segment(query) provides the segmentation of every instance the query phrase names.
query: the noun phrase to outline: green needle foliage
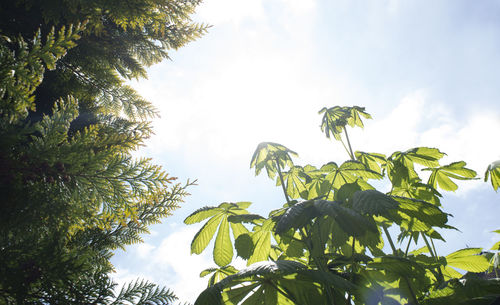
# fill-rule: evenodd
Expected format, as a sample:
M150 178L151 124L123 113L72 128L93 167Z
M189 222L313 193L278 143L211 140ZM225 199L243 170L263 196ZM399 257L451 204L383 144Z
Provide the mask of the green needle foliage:
M152 133L149 120L157 115L155 108L125 83L129 80L147 77L146 68L169 57L169 51L179 48L206 32L207 26L192 22L190 17L200 0L70 1L14 0L0 2L0 198L0 304L169 304L177 300L170 290L145 281L135 281L118 291L111 278L114 268L110 261L114 250L142 241L141 235L148 232L148 228L171 214L183 200L191 183L181 184L148 158L134 158L133 153ZM227 245L228 236L223 236L222 245Z
M360 117L372 118L363 108L336 106L319 111L323 116L322 131L340 141L347 140L346 150L350 159L340 164L330 162L318 168L311 165L300 166L294 164L292 158L296 153L280 144L266 142L259 144L250 163L257 175L265 168L269 177L276 180L276 185L282 188L286 203L279 209L270 212L267 218L247 212L250 203L223 203L217 207L205 207L193 213L185 220L185 224L206 221L193 240L192 252L198 254L205 250L213 236L218 236L214 245L214 261L219 267L206 269L201 276L213 273L207 288L199 296L194 305L233 304L249 305L266 304L367 304L371 305L400 304L495 304L500 300L499 257L499 242L488 253L480 248L461 249L444 256L437 253L433 243L435 239L444 240L439 231L454 228L447 224L449 215L440 208L440 191L456 191L458 187L454 180L476 180L476 172L467 168L464 160L441 166L439 161L445 154L436 148L418 147L386 155L377 153L353 152L347 133L347 127L364 127ZM392 187L389 193L381 193L370 184L371 180L385 179ZM238 271L231 264L236 255L247 261L247 267ZM427 182L423 181L416 165L431 173ZM496 168L493 164L488 170L494 187ZM389 230L391 226L400 230L397 240L392 237ZM234 228L231 241L227 222ZM427 245L417 248L419 240Z

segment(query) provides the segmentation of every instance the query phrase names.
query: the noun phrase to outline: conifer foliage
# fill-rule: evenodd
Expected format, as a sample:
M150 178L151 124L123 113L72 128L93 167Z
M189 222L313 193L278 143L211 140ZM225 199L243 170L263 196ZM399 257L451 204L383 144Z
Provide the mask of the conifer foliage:
M148 232L148 226L171 214L187 194L186 188L193 183L179 184L160 167L146 158L133 158L132 154L152 133L149 120L158 115L153 106L130 87L125 85L126 80L147 77L145 68L167 58L169 50L176 49L204 34L208 26L190 21L190 17L200 0L68 1L18 0L0 2L0 304L168 304L176 300L172 292L149 282L137 281L119 290L110 278L113 267L110 261L114 250L141 241L141 234Z

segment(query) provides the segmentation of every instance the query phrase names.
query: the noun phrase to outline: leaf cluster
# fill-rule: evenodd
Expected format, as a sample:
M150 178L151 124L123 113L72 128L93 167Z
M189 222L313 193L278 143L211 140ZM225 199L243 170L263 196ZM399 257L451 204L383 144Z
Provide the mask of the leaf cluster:
M270 179L276 179L276 185L281 186L286 202L282 208L272 211L265 217L248 213L249 202L223 203L218 206L199 209L186 218L185 224L206 221L191 243L192 253L199 254L207 248L215 235L213 258L218 267L206 269L200 276L212 275L207 289L200 294L195 304L390 304L442 304L480 302L490 304L500 297L498 279L490 279L481 275L490 274L498 268L498 252L484 252L479 248L461 249L445 256L437 254L433 240L444 240L439 231L454 228L448 225L449 214L443 211L440 203L441 191L456 191L458 187L454 180L475 180L476 172L466 167L464 160L441 166L440 160L445 154L435 148L419 147L393 153L388 156L379 153L353 152L347 134L346 126L364 127L360 117L371 118L361 107L335 107L320 110L323 115L322 128L328 138L331 134L340 141L343 135L348 143L347 151L350 159L340 164L330 162L319 167L294 165L292 157L297 153L280 144L266 142L259 144L250 163L257 175L265 168ZM374 180L384 179L392 187L388 193L382 193L369 184ZM237 255L247 262L247 268L238 271L231 263ZM425 182L417 170L423 167L422 172L431 172ZM396 240L390 233L400 230ZM492 250L499 251L496 243ZM425 243L424 247L419 246L419 241Z

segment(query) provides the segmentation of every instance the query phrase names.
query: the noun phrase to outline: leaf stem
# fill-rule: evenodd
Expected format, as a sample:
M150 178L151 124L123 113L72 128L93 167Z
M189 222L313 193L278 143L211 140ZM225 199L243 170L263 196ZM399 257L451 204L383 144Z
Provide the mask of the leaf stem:
M431 248L431 246L428 241L424 233L422 231L421 233L422 237L431 255L435 260L437 262L438 262L438 258L435 251L435 248ZM438 272L441 278L441 280L444 280L444 277L441 271L441 266L437 267ZM432 237L431 240L432 242Z
M419 304L415 294L407 277L405 276L403 276L403 278L408 287L413 304L417 305ZM386 225L384 224L382 224L383 229L388 239L394 255L397 256L397 251L395 247L393 242Z
M350 152L350 156L352 160L355 160L354 154L352 149L349 137L347 131L346 127L344 125L344 130L346 137Z
M405 257L407 257L407 252L408 254L409 247L413 238L413 232L411 232L410 236L405 252Z
M281 170L280 165L277 158L276 157L275 161L277 168L277 169L281 183L282 188L285 196L285 198L288 204L290 203L290 200L286 191L286 190L283 177Z
M394 244L390 234L389 233L389 232L386 225L384 224L382 224L382 227L387 237L389 242L394 255L398 254Z

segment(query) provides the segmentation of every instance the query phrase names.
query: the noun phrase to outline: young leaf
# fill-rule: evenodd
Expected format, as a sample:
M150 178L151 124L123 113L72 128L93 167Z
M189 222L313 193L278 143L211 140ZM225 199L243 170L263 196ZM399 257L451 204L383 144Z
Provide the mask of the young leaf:
M351 114L347 107L335 106L334 107L328 108L324 107L317 113L321 114L324 113L322 120L321 129L326 135L327 138L330 138L330 134L333 135L336 140L341 140L340 135L346 125Z
M282 170L287 166L293 167L293 163L290 155L297 157L298 155L297 153L291 150L280 144L269 142L263 142L258 145L254 153L250 164L250 168L255 167L255 175L259 175L260 172L264 167L266 170L269 178L274 179L277 172L276 161Z

